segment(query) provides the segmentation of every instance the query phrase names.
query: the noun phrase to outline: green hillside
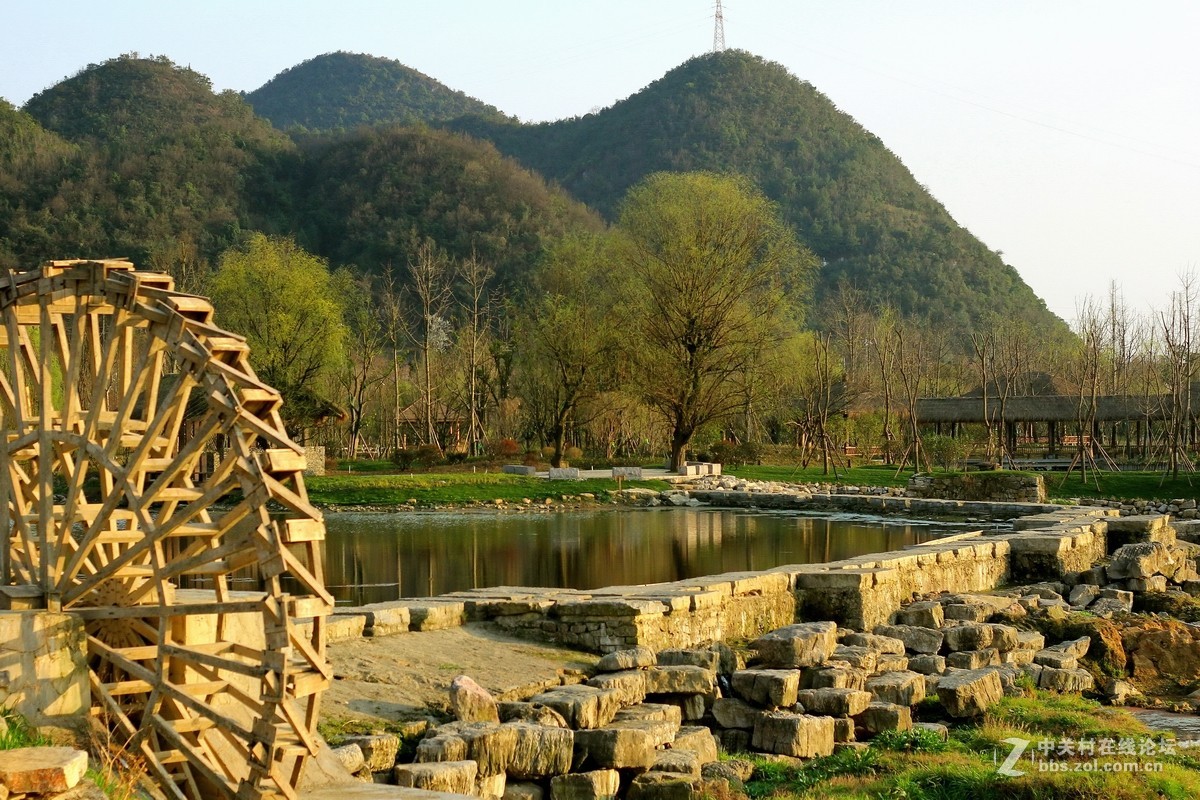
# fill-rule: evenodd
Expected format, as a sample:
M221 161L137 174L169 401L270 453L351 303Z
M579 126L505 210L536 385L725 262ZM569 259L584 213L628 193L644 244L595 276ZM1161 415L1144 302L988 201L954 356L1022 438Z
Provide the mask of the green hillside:
M338 263L352 263L372 271L391 266L401 270L419 243L430 237L456 258L474 254L493 265L500 280L515 286L540 255L544 240L572 229L597 230L603 227L602 219L559 189L548 186L542 178L501 155L491 144L450 132L418 127L364 129L348 136L314 140L305 146L304 182L298 188L303 238L311 248Z
M579 118L535 125L475 118L456 122L454 127L491 140L498 146L611 218L624 191L651 172L662 170L707 170L740 172L752 177L776 203L801 237L826 262L819 279L818 296L829 294L842 280L858 287L874 302L889 302L907 313L926 316L959 332L993 314L1026 318L1050 331L1065 332L1065 324L1051 313L1014 270L957 223L880 140L838 109L828 98L781 67L744 52L728 51L694 58L636 94L603 111Z
M274 205L279 199L275 175L282 171L278 162L295 149L290 140L259 118L235 92L213 93L209 79L164 58L148 59L124 56L88 68L30 99L24 110L43 127L78 145L82 154L40 203L52 211L42 246L28 248L22 255L35 258L128 256L145 265L158 252L185 243L210 256L234 241L240 230L255 224L248 212L252 206Z
M34 119L0 99L0 267L16 267L22 264L21 255L44 247L48 224L54 223L51 211L46 205L47 201L54 193L57 183L78 158L78 148L42 128Z
M469 114L501 119L502 115L495 109L393 60L360 54L337 52L318 56L284 71L246 97L257 113L282 130L303 129L310 131L352 130L362 126L442 121Z

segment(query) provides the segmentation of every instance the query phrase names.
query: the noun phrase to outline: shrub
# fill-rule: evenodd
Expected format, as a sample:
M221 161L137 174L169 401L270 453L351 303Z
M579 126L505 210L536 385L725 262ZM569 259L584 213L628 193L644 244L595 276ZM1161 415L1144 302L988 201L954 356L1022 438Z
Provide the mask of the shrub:
M580 447L572 446L566 448L563 455L569 461L575 461L581 459L583 456L583 451Z
M422 444L417 448L415 456L415 461L420 465L427 468L431 467L441 462L443 457L441 449L436 444Z
M537 450L532 449L525 452L523 459L523 464L527 466L537 466L541 460L541 453Z
M512 458L522 451L520 445L514 438L503 438L497 444L497 454L506 458Z
M416 451L406 448L398 448L392 451L390 458L391 462L404 471L412 467L416 457Z

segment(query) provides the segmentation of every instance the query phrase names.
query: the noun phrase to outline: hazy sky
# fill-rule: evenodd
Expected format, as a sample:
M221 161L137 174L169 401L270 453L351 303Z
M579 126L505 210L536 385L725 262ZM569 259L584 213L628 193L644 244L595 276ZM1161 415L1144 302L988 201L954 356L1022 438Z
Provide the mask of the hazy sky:
M960 222L1011 263L1052 309L1070 321L1083 295L1104 295L1113 280L1138 310L1164 305L1183 273L1200 267L1200 1L1180 0L731 0L724 5L726 43L784 64L882 139ZM211 77L215 89L253 90L287 67L325 52L344 50L392 58L525 120L546 120L587 113L628 96L713 44L713 0L436 0L342 0L338 2L227 0L5 1L0 31L0 95L16 104L85 66L128 52L166 56Z

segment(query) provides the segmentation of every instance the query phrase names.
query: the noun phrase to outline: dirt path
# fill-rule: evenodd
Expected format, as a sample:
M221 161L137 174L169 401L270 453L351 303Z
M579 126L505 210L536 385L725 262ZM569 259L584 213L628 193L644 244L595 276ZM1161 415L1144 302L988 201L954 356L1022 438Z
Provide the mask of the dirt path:
M440 631L419 632L330 644L329 655L336 678L323 698L322 717L326 719L377 719L390 722L424 718L432 712L444 713L448 706L448 686L456 675L467 674L500 699L522 699L551 686L577 681L580 673L598 659L596 655L509 637L489 623L476 623Z

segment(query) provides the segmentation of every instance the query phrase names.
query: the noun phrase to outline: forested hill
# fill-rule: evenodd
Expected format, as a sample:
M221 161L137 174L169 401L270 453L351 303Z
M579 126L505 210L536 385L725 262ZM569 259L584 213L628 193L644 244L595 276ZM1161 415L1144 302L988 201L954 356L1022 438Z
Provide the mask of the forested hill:
M439 122L470 114L503 120L503 115L496 109L393 60L360 54L336 52L316 57L284 71L246 97L257 113L284 130L332 131L349 130L364 126Z
M624 191L651 172L701 169L740 172L752 177L778 204L804 241L827 262L819 277L818 295L828 295L843 280L863 290L871 301L891 303L906 313L923 315L960 332L993 315L1026 318L1048 332L1065 333L1066 327L1001 258L959 225L881 142L810 85L795 78L782 67L738 50L693 58L638 93L601 112L573 119L535 125L478 118L453 122L456 128L487 139L611 218Z

